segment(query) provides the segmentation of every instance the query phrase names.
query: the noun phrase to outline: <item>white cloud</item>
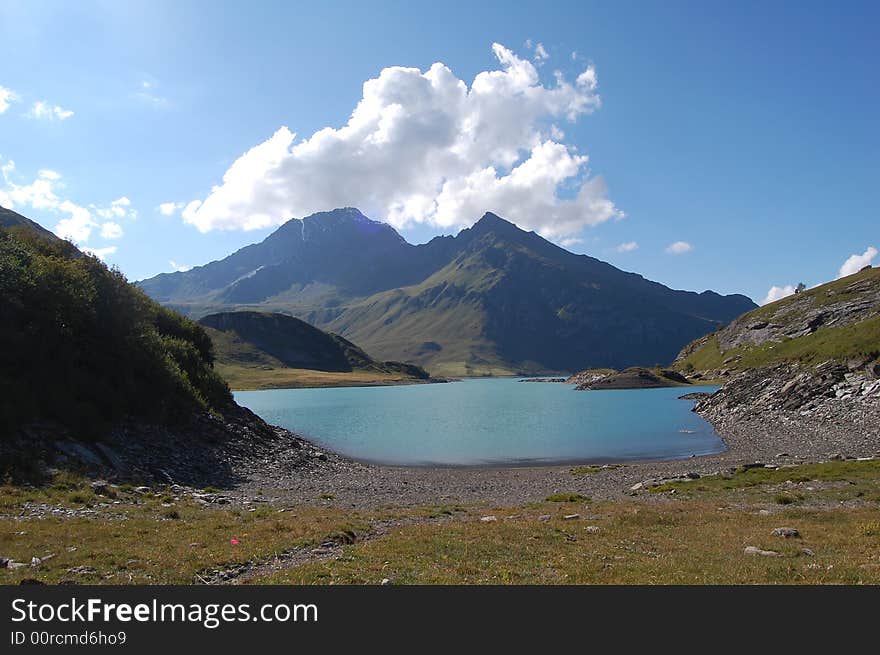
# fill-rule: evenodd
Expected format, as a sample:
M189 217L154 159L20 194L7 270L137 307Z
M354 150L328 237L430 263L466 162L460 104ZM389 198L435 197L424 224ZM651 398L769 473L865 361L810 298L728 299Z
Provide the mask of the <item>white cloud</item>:
M117 246L110 246L102 248L94 248L84 247L80 249L84 252L93 255L97 257L103 261L109 256L115 254L117 250Z
M18 96L12 90L2 86L0 86L0 114L3 114L10 106L14 102L18 100Z
M111 202L110 206L102 208L91 205L97 215L105 219L120 219L124 218L137 219L137 214L136 210L131 209L131 202L127 197L123 196Z
M544 86L534 64L496 43L492 47L501 69L480 72L469 86L440 62L423 72L415 68L389 67L363 85L363 95L344 127L327 127L300 141L285 125L267 140L239 156L205 198L190 201L182 210L182 219L204 232L217 229L256 229L279 224L290 218L342 206L355 206L400 228L418 222L446 229L465 227L489 210L548 237L568 237L586 227L624 216L608 198L603 178L590 176L587 156L561 142L562 132L552 121L573 120L600 107L595 69L587 68L573 84L557 73L553 84Z
M157 207L157 211L164 216L172 216L184 207L184 203L166 202L161 204Z
M548 58L549 60L549 55L545 48L543 44L539 42L535 47L535 51L534 58L535 62L539 64L543 64Z
M139 89L132 95L137 99L152 107L159 109L168 107L169 103L167 98L156 93L154 89L157 87L157 81L150 79L143 79L139 84Z
M74 111L65 109L58 105L53 106L44 101L36 101L27 115L32 118L50 120L65 120L74 115Z
M179 264L173 260L169 260L169 264L172 269L176 272L184 272L190 270L192 266L181 264Z
M101 225L100 234L102 238L110 240L121 238L123 235L123 230L122 226L115 222L106 222Z
M680 255L689 252L693 250L693 246L689 243L685 241L678 241L669 245L666 249L667 254Z
M792 285L787 285L783 287L772 286L761 303L761 305L765 305L791 295L795 293L795 287Z
M567 237L569 238L564 238L559 241L559 245L567 249L584 243L584 239L579 237Z
M50 169L40 169L35 179L28 183L19 183L13 179L15 172L15 162L11 160L0 166L4 185L0 190L0 204L10 209L25 208L62 215L53 230L58 237L70 239L80 245L88 242L94 230L98 229L101 236L106 239L121 238L124 229L115 220L105 221L99 220L114 218L119 219L136 217L136 213L130 206L130 200L125 197L112 201L109 207L101 207L91 204L87 208L59 195L64 187L60 174ZM105 248L106 254L111 254L116 250L110 251Z
M617 253L625 253L635 251L640 247L636 241L631 241L630 242L626 242L619 244L616 248Z
M867 265L871 264L879 252L874 246L869 246L862 255L853 254L846 260L839 270L838 279L852 274L857 272Z

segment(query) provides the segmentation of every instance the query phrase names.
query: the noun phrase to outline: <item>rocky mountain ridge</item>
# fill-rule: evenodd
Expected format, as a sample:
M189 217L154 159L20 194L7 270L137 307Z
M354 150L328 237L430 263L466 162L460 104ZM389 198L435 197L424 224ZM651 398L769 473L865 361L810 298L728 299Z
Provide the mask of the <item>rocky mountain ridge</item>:
M585 255L575 255L490 213L457 235L436 237L424 245L410 245L387 224L369 219L354 208L346 208L289 221L259 244L250 245L222 260L182 273L164 274L138 284L155 299L194 317L216 312L243 309L286 313L349 339L380 359L413 362L441 375L468 375L567 372L590 366L625 366L670 361L686 341L711 331L756 305L743 296L675 291Z

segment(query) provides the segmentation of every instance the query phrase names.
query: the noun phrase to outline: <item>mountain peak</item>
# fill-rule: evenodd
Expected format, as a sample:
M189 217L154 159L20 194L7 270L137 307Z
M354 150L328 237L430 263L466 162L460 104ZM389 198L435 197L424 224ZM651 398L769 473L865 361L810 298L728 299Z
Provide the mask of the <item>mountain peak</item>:
M498 226L498 225L515 226L513 223L491 212L486 212L475 224L475 226L480 225L485 227Z

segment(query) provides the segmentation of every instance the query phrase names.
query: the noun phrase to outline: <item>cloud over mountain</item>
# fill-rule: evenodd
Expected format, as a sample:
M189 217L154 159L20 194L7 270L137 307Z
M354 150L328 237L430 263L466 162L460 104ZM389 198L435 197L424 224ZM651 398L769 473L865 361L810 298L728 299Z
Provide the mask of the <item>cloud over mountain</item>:
M297 135L285 126L238 158L206 197L189 202L181 213L184 220L204 232L216 229L258 229L331 207L358 206L400 228L417 222L454 229L490 210L500 212L523 227L550 237L563 237L624 214L608 198L603 178L590 176L587 157L565 143L559 123L572 122L600 107L596 71L590 66L570 82L558 70L551 85L543 84L535 64L497 43L492 48L501 68L478 73L469 87L441 62L423 72L415 68L389 67L364 84L362 97L345 126L324 128L297 142Z
M84 206L62 196L64 186L60 173L49 169L40 169L33 181L22 183L17 181L15 162L9 159L0 166L0 205L10 209L28 208L40 212L48 212L61 217L53 229L54 233L62 238L69 239L82 246L88 242L93 232L97 230L101 238L111 240L120 239L124 233L123 227L118 221L122 219L134 220L138 212L132 208L130 200L124 196L112 201L108 207L91 204ZM98 256L104 257L115 252L116 247L91 250Z
M862 268L870 264L878 254L878 250L874 246L869 246L864 253L851 255L844 263L841 267L838 274L838 278L847 276L857 272Z

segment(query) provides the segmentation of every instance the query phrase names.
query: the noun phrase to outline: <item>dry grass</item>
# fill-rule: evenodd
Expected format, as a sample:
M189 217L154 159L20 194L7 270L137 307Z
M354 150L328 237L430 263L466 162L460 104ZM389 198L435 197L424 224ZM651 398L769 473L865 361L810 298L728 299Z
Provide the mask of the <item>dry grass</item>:
M388 507L370 512L356 512L332 506L283 507L255 502L252 509L204 507L164 489L141 495L125 485L100 496L76 476L58 475L52 485L42 488L0 487L0 555L21 562L54 554L41 566L0 571L0 583L13 584L30 577L51 583L188 584L202 571L271 560L281 551L318 544L336 535L354 532L359 539L344 548L342 558L309 563L256 576L247 582L295 584L376 584L386 577L399 584L694 584L809 583L880 584L880 463L875 462L834 462L771 471L763 469L659 487L656 492L617 502L593 502L568 494L514 508L439 505L420 507ZM795 527L802 536L788 540L772 534L774 527ZM777 552L778 558L745 555L746 545ZM386 526L381 535L363 542L358 540L379 525ZM59 512L70 508L94 514L69 518ZM779 504L774 498L783 494L796 500L791 504ZM44 518L31 517L40 506L50 513ZM496 522L479 521L486 513L496 516Z
M281 368L270 369L232 365L217 364L216 369L233 390L254 390L284 388L309 388L363 386L380 386L400 384L409 384L423 382L412 377L374 371L358 370L347 372L329 372L305 369Z
M877 510L785 510L772 516L763 516L751 511L692 501L659 506L630 502L585 507L579 504L533 508L534 515L503 520L504 511L496 511L498 522L460 521L440 527L420 524L398 529L382 539L348 547L342 558L278 572L251 582L294 584L376 584L386 577L398 584L769 584L880 583L880 537L874 536ZM789 540L771 535L774 528L782 526L797 526L803 537ZM780 553L780 557L762 557L743 554L748 545ZM579 512L586 518L565 521L563 515ZM535 518L543 511L555 517L546 522Z

